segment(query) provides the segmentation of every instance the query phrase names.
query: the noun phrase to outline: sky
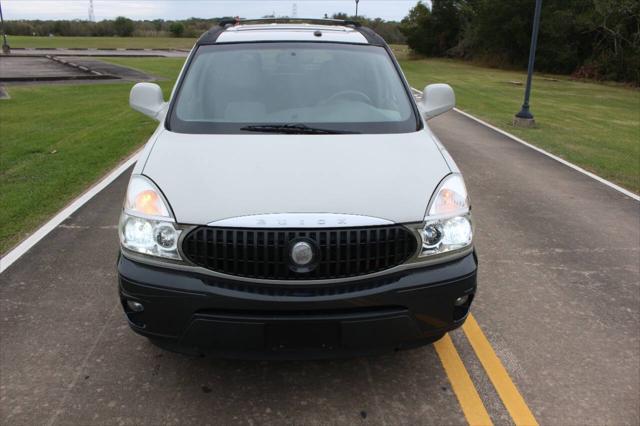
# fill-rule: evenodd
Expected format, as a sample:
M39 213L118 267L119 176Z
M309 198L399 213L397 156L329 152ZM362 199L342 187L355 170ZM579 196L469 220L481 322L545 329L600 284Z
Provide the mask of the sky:
M334 13L342 12L355 14L355 0L255 0L251 1L241 0L93 0L96 20L111 19L117 16L124 16L134 19L182 19L192 17L207 18L225 16L239 16L247 18L257 18L274 13L278 16L291 16L295 3L298 17L321 18L325 13L330 16ZM20 19L87 19L89 0L0 0L5 20ZM386 20L401 20L417 2L417 0L359 0L359 14L371 17L380 17Z

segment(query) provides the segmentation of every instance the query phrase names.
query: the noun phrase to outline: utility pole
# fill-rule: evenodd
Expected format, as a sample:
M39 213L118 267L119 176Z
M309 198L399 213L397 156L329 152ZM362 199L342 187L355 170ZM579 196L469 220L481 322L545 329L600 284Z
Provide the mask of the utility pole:
M542 0L536 0L533 25L530 48L528 66L528 72L525 92L524 101L520 111L515 116L513 122L513 126L524 127L535 127L535 122L534 117L530 110L529 102L532 82L532 77L534 66L540 20Z
M93 0L89 0L88 18L90 22L94 22L95 20L94 7Z
M358 5L360 0L355 0L356 6L355 16L358 17Z
M3 38L2 49L3 54L10 54L10 47L7 41L6 34L6 32L4 22L2 11L2 6L0 1L0 23L2 27L2 34Z

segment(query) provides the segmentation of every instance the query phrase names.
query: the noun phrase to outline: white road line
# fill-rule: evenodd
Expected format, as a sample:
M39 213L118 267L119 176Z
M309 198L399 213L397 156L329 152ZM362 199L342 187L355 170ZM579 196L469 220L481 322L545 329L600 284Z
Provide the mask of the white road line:
M49 233L101 191L121 175L136 162L140 151L136 151L134 154L114 169L100 181L82 194L31 235L3 257L0 261L0 274L8 268L16 261Z
M557 156L531 144L515 136L476 117L468 113L457 108L454 108L454 111L479 123L513 140L538 152L563 164L599 182L614 189L631 198L637 201L640 201L640 195L634 193L616 184L601 177ZM414 88L411 88L415 95L421 96L422 92Z

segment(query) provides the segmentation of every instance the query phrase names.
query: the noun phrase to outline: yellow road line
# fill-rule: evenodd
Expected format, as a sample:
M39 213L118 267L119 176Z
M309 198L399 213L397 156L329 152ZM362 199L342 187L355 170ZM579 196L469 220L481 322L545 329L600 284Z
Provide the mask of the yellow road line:
M537 426L538 424L535 418L495 352L473 316L470 314L462 328L481 363L514 422L518 426Z
M434 344L437 353L440 359L464 414L469 424L473 426L488 425L492 425L492 422L486 409L449 335L447 334Z

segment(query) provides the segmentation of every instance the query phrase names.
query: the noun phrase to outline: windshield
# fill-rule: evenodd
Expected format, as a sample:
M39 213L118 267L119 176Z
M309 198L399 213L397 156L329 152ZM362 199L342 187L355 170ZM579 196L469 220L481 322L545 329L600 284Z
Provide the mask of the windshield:
M255 43L203 46L199 47L177 92L168 122L169 129L183 133L217 133L278 132L281 124L285 134L300 131L300 133L402 133L416 131L418 125L408 93L395 66L386 50L378 46L319 43Z

